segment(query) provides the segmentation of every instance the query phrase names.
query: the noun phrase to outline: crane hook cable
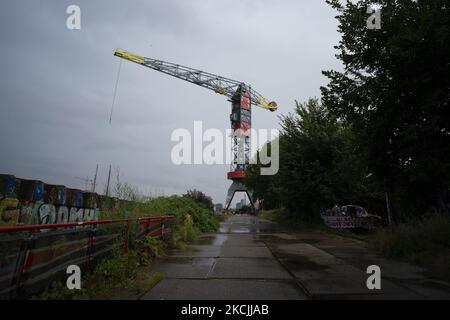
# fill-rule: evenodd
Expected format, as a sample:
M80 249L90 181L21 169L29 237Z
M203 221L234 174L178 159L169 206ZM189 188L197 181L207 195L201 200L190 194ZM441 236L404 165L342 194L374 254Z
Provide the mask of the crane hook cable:
M120 60L119 68L118 71L116 80L115 85L114 91L112 104L110 114L109 120L109 124L111 125L112 117L113 112L116 98L118 84L120 76L121 68L122 64L122 60Z

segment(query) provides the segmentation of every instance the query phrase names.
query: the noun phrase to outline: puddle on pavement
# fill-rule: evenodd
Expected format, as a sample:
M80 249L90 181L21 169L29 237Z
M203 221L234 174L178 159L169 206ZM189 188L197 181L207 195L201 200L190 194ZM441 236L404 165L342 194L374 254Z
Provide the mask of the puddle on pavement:
M221 246L228 238L228 236L223 234L215 234L217 235L205 236L200 237L192 244L199 245L206 245Z
M250 228L242 227L234 227L226 226L223 226L219 227L219 232L222 233L237 233L241 234L250 233L252 232Z
M251 232L249 228L237 228L230 230L234 233L249 233Z
M220 255L220 246L206 245L199 245L195 244L197 245L190 245L181 250L177 250L169 251L170 256L175 257L181 257L202 258L207 258L216 257Z
M224 233L236 233L240 234L253 233L270 233L277 232L278 230L272 226L249 225L249 227L236 227L222 226L219 228L219 232Z
M215 259L213 258L198 258L194 259L192 264L195 266L211 266L215 263Z

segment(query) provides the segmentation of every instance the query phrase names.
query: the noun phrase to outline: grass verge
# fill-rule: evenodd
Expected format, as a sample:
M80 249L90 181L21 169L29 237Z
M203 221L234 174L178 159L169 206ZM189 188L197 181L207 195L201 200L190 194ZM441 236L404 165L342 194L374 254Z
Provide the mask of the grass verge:
M388 258L409 262L423 267L428 270L428 276L445 280L450 281L450 217L441 215L434 215L425 219L418 221L413 221L390 228L379 229L375 234L371 235L368 242L369 248L382 255Z
M145 237L139 244L136 249L132 249L125 253L118 245L110 258L103 259L95 266L94 270L83 275L80 290L69 290L63 282L59 281L55 281L42 293L31 298L37 300L91 300L114 299L136 299L148 291L161 280L162 276L158 273L152 272L151 266L154 259L163 255L167 245L160 241L150 237Z

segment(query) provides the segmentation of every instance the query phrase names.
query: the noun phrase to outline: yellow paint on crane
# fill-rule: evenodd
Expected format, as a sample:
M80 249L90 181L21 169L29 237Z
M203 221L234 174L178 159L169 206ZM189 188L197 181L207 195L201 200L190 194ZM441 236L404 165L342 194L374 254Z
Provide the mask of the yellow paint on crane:
M129 52L123 50L117 49L115 53L114 54L115 56L128 60L139 64L143 64L145 61L145 59L143 57L129 53Z
M223 94L221 95L225 94L225 90L226 89L222 88L218 87L220 88L216 88L214 91L219 94Z
M278 108L277 103L273 101L272 101L268 103L268 109L272 112L276 111Z
M259 107L270 110L272 112L276 111L278 107L276 102L272 101L273 102L267 102L265 99L261 98L256 103Z

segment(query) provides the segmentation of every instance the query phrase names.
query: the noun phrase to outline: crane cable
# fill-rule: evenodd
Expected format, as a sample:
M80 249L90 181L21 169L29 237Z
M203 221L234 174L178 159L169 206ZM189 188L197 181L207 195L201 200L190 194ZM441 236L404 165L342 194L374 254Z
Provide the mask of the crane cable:
M119 68L118 71L116 80L115 85L114 91L112 104L110 114L109 120L109 124L111 125L112 117L113 112L116 98L118 84L120 76L121 68L122 64L122 60L120 60Z

